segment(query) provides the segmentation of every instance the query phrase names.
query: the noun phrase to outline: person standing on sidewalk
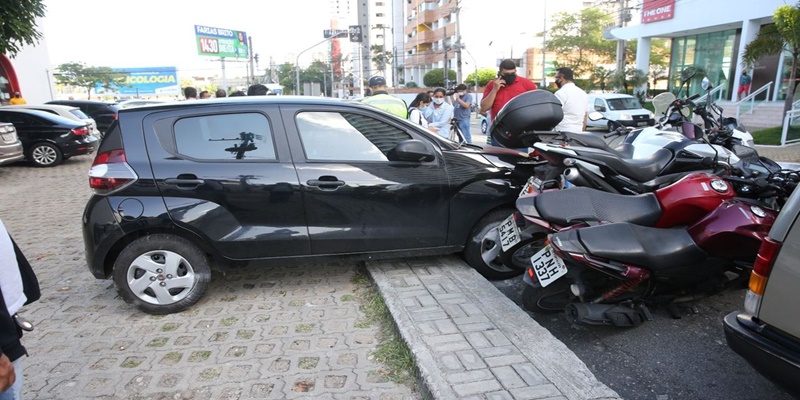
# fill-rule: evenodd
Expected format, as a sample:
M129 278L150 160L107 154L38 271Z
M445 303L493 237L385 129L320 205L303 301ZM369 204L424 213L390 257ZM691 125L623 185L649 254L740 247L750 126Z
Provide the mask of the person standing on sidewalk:
M19 91L15 92L14 97L10 99L9 104L12 105L22 105L27 104L27 102L21 95Z
M525 78L516 76L516 66L513 60L505 59L499 64L498 78L488 83L483 94L483 98L480 103L480 112L485 113L491 109L489 117L493 119L497 115L504 105L514 97L525 92L538 89L536 84ZM493 146L500 146L493 137L491 140Z
M467 143L472 143L470 129L471 108L473 100L472 95L467 92L467 86L462 83L457 86L453 95L454 105L454 117L457 121L458 126Z
M563 132L582 132L586 130L586 125L588 97L587 93L574 84L574 72L569 68L564 67L557 69L555 82L559 89L554 95L561 101L563 112L563 119L555 128L556 131Z
M752 80L751 76L749 75L747 71L743 71L741 76L740 76L738 93L739 101L744 97L748 96L750 91L750 87ZM741 95L744 94L744 96Z
M432 99L433 105L430 107L431 111L430 116L426 116L428 123L430 129L444 137L449 137L449 130L451 121L453 117L453 106L445 101L446 94L446 90L441 87L434 88L434 94Z
M385 78L381 76L374 76L369 79L369 84L372 94L372 95L364 98L362 102L396 115L406 120L408 116L408 109L404 100L389 94Z
M21 319L17 314L21 307L39 299L40 293L38 281L30 265L24 255L10 236L1 220L0 223L0 394L0 400L18 400L22 398L23 377L22 356L27 354L26 349L21 345L22 329L32 330L32 325Z

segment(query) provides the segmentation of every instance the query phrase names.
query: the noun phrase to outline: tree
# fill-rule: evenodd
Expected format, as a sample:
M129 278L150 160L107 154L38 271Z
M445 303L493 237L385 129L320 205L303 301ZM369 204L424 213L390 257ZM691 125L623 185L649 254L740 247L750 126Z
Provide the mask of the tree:
M496 78L497 71L494 69L488 68L484 68L477 71L478 75L478 86L485 86L492 80ZM475 73L473 72L468 75L464 82L465 84L474 83L475 79Z
M385 75L386 67L387 64L391 64L392 58L392 53L385 51L384 45L372 45L370 48L372 54L371 61L375 63L378 71L380 75Z
M315 60L308 68L301 70L300 74L301 86L303 82L314 82L327 85L323 88L323 92L330 93L331 84L330 79L330 70L327 64L319 60Z
M576 76L580 76L591 71L597 63L609 62L613 60L616 52L616 42L603 39L602 35L604 28L613 24L612 17L596 8L587 8L578 13L559 13L555 15L553 25L548 32L550 36L547 41L548 50L557 53L559 57L555 63L556 67L571 67Z
M438 68L432 70L425 74L423 78L423 82L426 87L444 87L444 71L442 68ZM457 75L455 71L451 69L448 69L448 80L455 83Z
M293 64L287 62L278 66L277 69L278 83L284 87L289 93L294 94L299 94L295 89L296 82L295 81L295 68Z
M126 85L126 73L123 71L115 71L109 67L103 67L87 66L83 63L77 62L61 64L57 67L58 73L53 73L58 83L76 87L80 87L87 90L87 99L91 99L91 93L98 85L107 90L117 91L118 88Z
M640 91L636 91L637 88L646 84L647 82L647 74L642 70L632 67L628 67L622 71L614 71L610 78L609 83L614 87L622 88L626 94L631 94L629 87L634 89L633 95L640 98L641 101L646 93Z
M0 0L0 20L3 24L0 28L0 54L8 54L13 57L17 54L23 45L34 45L40 41L43 35L36 28L36 23L35 19L44 17L46 8L42 0Z
M746 46L742 58L742 65L751 70L763 56L777 55L788 49L792 56L792 63L786 97L784 105L784 119L787 112L791 109L796 87L798 59L800 55L800 1L794 7L786 5L777 8L773 16L774 24L763 26L758 33L756 38Z
M609 70L601 66L596 66L592 72L591 81L592 79L592 86L597 87L602 91L605 92L608 85L614 72L613 70Z

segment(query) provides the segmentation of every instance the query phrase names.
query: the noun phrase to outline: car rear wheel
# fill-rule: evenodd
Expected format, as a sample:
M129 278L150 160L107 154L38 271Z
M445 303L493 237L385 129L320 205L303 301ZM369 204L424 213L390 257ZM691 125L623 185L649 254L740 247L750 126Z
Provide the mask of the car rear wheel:
M497 210L488 214L477 223L470 235L464 250L464 256L468 264L487 279L494 280L507 279L518 275L523 271L507 267L503 263L500 256L501 251L501 247L498 228L500 224L511 212L510 210Z
M211 274L208 260L205 254L188 240L175 236L163 234L154 234L137 239L123 249L113 266L113 278L117 291L125 301L150 314L168 314L182 311L193 305L202 297L208 286Z
M36 167L51 167L57 165L62 162L63 156L59 148L52 144L44 142L35 144L29 149L28 158Z

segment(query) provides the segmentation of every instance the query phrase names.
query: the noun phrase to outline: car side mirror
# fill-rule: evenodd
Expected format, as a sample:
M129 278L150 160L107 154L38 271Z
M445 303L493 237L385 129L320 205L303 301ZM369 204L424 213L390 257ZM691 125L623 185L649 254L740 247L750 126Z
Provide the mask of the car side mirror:
M606 112L607 110L605 106L595 106L595 111L600 112Z
M594 112L590 112L587 117L588 119L592 121L596 121L604 119L604 117L600 112L596 111ZM605 111L605 107L601 107L603 108L603 111Z
M403 161L426 162L433 161L435 158L434 154L421 140L411 139L400 142L395 148L390 151L390 159L394 161Z

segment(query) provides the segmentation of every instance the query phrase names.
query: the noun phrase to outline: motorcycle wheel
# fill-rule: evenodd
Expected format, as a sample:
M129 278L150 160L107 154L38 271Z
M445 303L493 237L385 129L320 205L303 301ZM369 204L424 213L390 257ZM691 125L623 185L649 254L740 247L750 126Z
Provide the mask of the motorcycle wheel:
M523 291L522 298L522 304L528 310L540 314L550 314L562 312L574 297L570 290L571 280L563 277L547 287L540 287L526 286Z
M501 252L501 260L505 266L524 271L530 266L530 258L542 249L545 245L546 234L542 232L534 233L531 239L520 242L505 252Z

